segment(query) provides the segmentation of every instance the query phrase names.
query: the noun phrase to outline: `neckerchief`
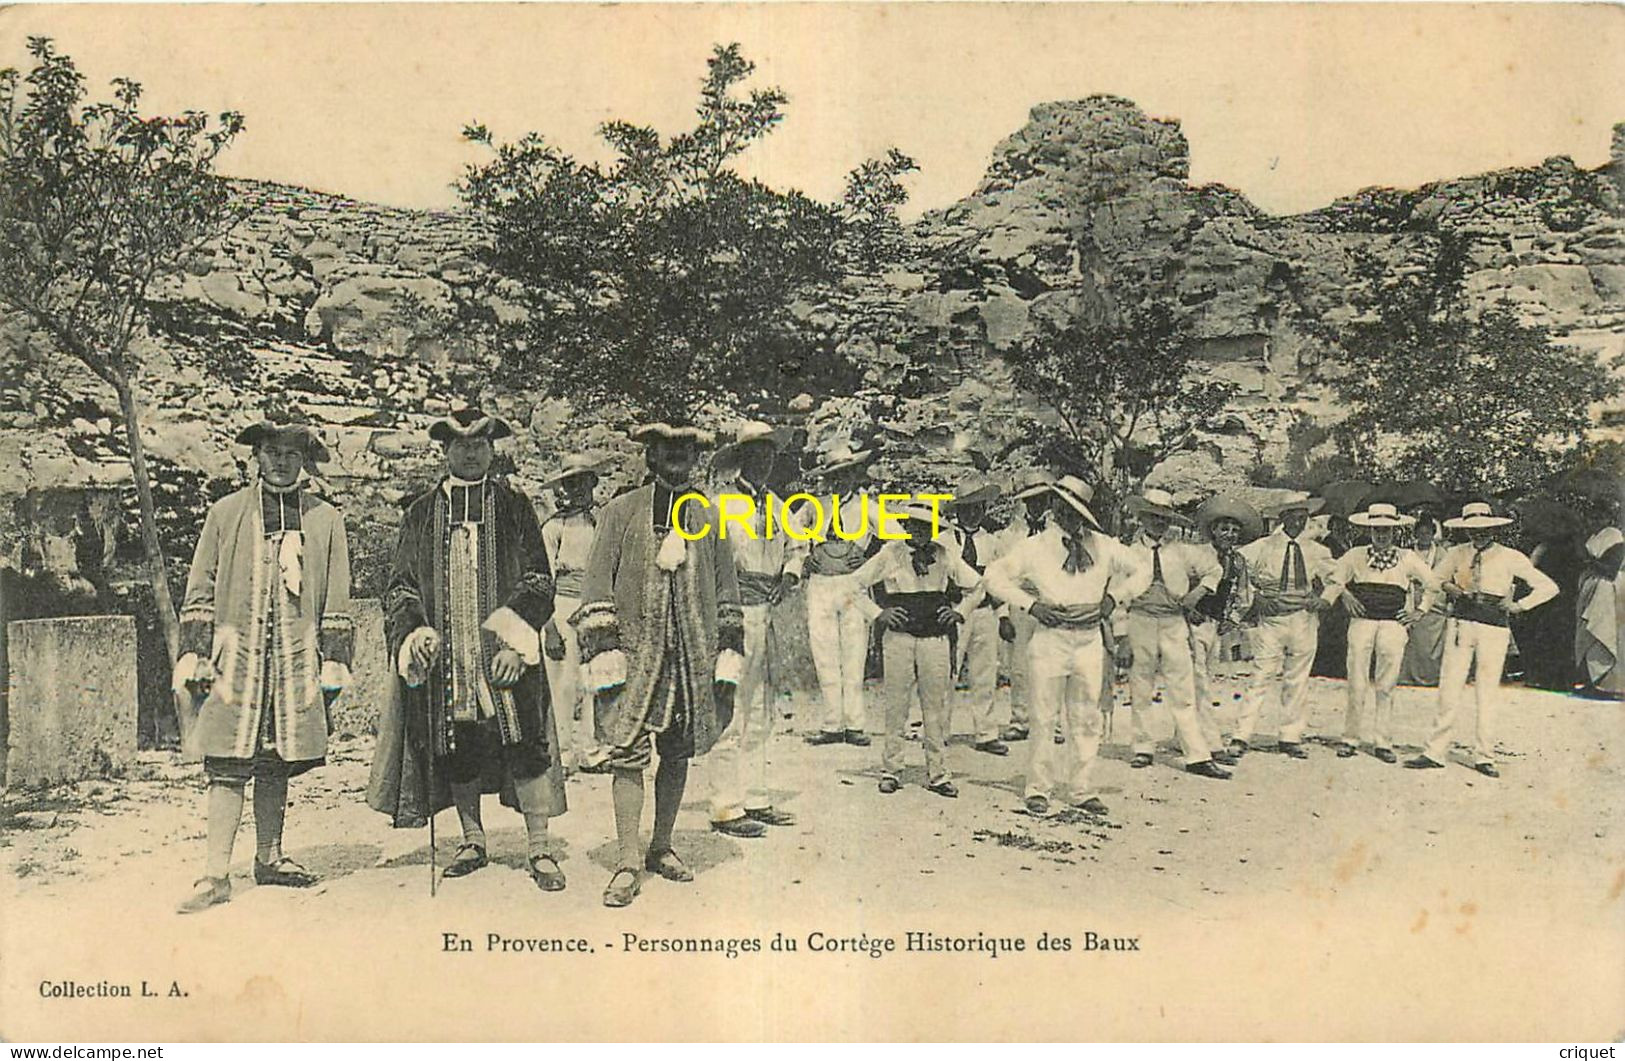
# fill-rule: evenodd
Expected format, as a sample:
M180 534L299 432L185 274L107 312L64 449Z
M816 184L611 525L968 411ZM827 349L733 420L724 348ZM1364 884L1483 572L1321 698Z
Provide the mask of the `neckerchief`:
M1368 565L1374 571L1387 571L1397 566L1400 560L1400 552L1398 546L1391 543L1386 549L1380 550L1372 545L1368 550Z
M936 543L927 539L921 544L916 544L914 539L910 539L908 544L914 573L917 577L923 577L929 570L936 557Z
M1087 532L1080 529L1075 535L1063 535L1063 541L1067 549L1067 555L1063 565L1063 570L1068 573L1079 573L1093 566L1094 560L1086 547L1088 543Z

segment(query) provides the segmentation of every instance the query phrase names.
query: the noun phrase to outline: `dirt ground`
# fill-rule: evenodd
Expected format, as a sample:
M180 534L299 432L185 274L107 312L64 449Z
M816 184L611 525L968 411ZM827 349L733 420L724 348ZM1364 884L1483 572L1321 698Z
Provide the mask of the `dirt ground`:
M769 747L778 805L800 819L760 840L736 840L708 831L703 760L695 764L676 844L699 878L686 886L652 878L630 910L605 910L599 898L612 864L608 779L577 775L553 839L570 886L562 894L539 893L523 871L524 837L519 816L487 801L493 866L430 893L426 830L393 830L363 803L371 742L339 743L325 767L294 781L286 850L325 879L308 892L254 887L251 811L239 837L231 903L188 919L171 912L202 867L202 783L199 769L155 752L127 778L7 797L0 851L0 1035L8 1039L491 1038L1458 1039L1616 1040L1625 1032L1625 855L1619 761L1623 706L1510 687L1503 694L1500 780L1485 779L1458 760L1445 770L1412 772L1368 756L1338 760L1326 737L1341 731L1344 684L1314 679L1309 761L1255 750L1227 783L1187 776L1166 747L1150 770L1128 768L1126 709L1096 771L1110 814L1028 817L1020 799L1027 744L1003 759L976 752L961 735L949 750L962 795L954 801L925 792L918 744L901 793L877 793L879 747L810 748L800 739L815 706L798 700ZM907 932L1024 939L1023 953L908 953ZM1433 715L1434 690L1401 689L1395 710L1402 755L1415 749ZM42 982L149 984L157 998L41 998ZM759 938L762 951L737 954L643 951L641 940ZM593 953L525 952L506 940L581 938ZM455 815L438 819L442 860L456 847ZM1134 949L1088 949L1089 935L1136 942ZM474 953L447 951L446 932L473 940ZM1037 949L1043 936L1071 938L1071 950ZM875 937L893 938L897 950L870 956ZM858 938L843 953L822 949L829 938ZM799 943L794 954L771 947L776 933Z

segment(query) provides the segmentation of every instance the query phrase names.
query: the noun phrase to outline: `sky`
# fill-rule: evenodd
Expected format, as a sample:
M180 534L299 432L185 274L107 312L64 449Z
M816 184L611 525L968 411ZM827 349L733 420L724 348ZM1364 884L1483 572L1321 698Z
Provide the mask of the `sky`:
M498 4L36 5L0 7L0 65L27 66L26 36L51 35L99 90L116 75L142 82L149 112L241 110L248 127L221 163L228 174L286 182L401 207L455 206L454 180L482 151L459 137L465 123L481 120L504 140L535 130L577 157L605 158L596 127L619 118L673 133L687 127L712 45L736 40L758 67L750 86L778 86L790 95L785 123L746 156L741 169L772 184L834 199L848 170L896 145L923 167L909 181L911 214L949 204L973 190L999 141L1021 127L1035 103L1105 93L1129 97L1154 117L1178 119L1191 146L1191 181L1229 184L1272 213L1305 211L1370 185L1408 186L1567 154L1587 168L1607 162L1612 124L1625 120L1625 7L1592 4L1424 5L808 4Z

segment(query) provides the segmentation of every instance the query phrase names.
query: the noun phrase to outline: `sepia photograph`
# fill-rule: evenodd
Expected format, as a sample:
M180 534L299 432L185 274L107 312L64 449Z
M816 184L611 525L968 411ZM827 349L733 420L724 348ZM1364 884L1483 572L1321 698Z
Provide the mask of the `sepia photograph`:
M8 1043L1245 1042L1618 1043L1625 1026L1625 306L1625 8L1603 4L565 3L18 4L0 7L0 1039Z

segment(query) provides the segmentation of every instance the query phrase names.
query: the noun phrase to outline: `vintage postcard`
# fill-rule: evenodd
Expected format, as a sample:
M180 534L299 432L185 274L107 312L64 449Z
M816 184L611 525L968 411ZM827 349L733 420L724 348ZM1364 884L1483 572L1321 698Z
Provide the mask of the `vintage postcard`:
M871 1041L1616 1041L1625 1029L1625 576L1625 14L1614 5L831 3L448 4L15 5L0 9L0 990L0 1037L12 1042L802 1040Z

